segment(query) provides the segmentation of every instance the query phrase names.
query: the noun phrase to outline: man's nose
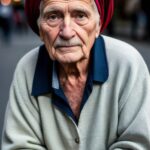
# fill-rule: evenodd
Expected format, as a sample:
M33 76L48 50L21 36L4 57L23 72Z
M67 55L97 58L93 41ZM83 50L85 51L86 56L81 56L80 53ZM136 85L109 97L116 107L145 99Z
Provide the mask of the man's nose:
M59 33L61 37L62 38L67 40L70 39L75 36L75 31L73 25L73 20L69 17L65 17L62 24L60 28L60 33Z

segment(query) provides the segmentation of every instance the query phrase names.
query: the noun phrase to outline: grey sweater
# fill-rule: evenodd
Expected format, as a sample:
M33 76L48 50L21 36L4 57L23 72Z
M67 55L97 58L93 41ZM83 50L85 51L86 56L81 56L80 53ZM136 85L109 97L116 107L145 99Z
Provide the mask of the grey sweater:
M37 97L31 96L32 85L39 48L34 49L23 57L18 64L16 69L11 87L9 101L7 108L3 133L2 147L1 150L124 150L128 149L133 150L150 150L150 81L148 69L140 55L133 47L121 41L104 36L109 70L109 78L103 85L95 84L94 83L92 92L80 115L78 126L77 126L72 119L62 112L55 106L52 103L51 93Z

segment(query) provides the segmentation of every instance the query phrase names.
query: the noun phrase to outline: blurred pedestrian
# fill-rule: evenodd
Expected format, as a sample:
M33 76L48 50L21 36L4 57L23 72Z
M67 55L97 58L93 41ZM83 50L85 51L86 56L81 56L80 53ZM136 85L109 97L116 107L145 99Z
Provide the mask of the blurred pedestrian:
M125 7L125 11L126 15L130 18L131 24L131 36L133 39L137 39L138 37L137 31L138 27L138 20L140 9L140 0L127 0L125 4L126 5Z
M146 33L145 38L147 38L145 39L150 38L150 5L148 4L150 4L149 0L141 0L141 6L142 10L146 17Z
M0 4L0 27L2 31L2 38L3 42L7 42L6 43L10 42L11 36L11 30L12 16L12 7L9 5L7 6Z
M21 8L19 7L20 8L17 7L13 7L13 18L16 32L20 34L21 33L27 33L28 29L27 22L26 21L26 17L24 13L24 11L21 6Z

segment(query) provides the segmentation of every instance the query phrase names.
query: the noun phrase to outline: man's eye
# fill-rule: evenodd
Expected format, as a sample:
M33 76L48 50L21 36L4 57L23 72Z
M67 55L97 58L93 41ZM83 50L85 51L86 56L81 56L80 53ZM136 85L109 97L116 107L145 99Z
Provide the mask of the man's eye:
M56 21L60 19L61 18L60 15L55 14L51 14L46 17L48 19L46 20L55 21Z
M63 15L59 13L49 13L44 16L46 23L50 26L57 26L62 20L63 19Z
M87 18L87 15L83 13L77 13L75 17L77 18L75 19L79 19L82 20Z
M88 15L86 13L82 12L78 12L74 14L75 22L80 25L84 25L88 23L89 19Z

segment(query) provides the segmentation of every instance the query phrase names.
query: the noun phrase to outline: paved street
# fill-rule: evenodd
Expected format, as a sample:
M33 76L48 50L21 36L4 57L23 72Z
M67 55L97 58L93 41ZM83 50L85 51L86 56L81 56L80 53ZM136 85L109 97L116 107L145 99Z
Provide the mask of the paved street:
M19 35L13 35L12 40L10 45L8 44L4 44L0 39L0 92L0 116L0 138L3 124L3 119L7 101L8 100L9 86L10 86L13 74L16 64L21 57L31 49L40 44L41 43L37 36L36 37L33 33L29 32L30 33ZM138 49L143 56L150 69L150 44L147 42L135 42L125 38L120 38L130 43Z

